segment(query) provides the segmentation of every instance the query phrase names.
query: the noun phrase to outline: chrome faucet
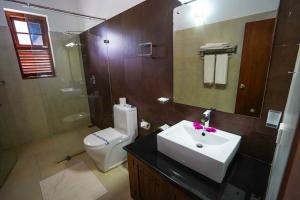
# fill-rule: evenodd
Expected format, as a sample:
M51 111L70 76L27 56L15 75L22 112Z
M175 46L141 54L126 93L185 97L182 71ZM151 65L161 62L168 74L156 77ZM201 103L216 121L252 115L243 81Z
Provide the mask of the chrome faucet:
M212 111L216 110L214 109L208 109L210 110L206 110L203 114L201 120L201 124L205 127L209 127L210 125L210 119Z

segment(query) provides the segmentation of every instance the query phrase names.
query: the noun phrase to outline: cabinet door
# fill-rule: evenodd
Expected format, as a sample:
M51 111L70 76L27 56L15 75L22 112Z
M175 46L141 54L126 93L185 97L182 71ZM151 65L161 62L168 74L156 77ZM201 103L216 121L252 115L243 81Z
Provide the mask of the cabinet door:
M141 167L141 165L139 165L139 173L140 191L140 195L142 200L150 200L157 199L156 196L156 178L152 172L146 168L145 167Z
M142 200L175 200L175 194L174 194L172 185L166 181L158 174L147 166L140 162L139 163L139 171L140 191L140 195Z
M195 199L191 197L179 189L178 188L174 188L175 200L192 200Z
M139 186L138 169L138 161L132 157L129 153L128 156L128 167L129 173L130 187L131 197L136 200L138 200L140 199Z
M170 183L168 181L155 171L140 161L136 159L131 155L129 153L128 158L128 165L130 184L131 197L135 200L192 200L192 198L184 192L177 187Z
M160 200L175 200L174 188L172 184L171 184L166 180L163 178L158 174L156 174L157 178L157 186L156 190L157 196L156 198Z

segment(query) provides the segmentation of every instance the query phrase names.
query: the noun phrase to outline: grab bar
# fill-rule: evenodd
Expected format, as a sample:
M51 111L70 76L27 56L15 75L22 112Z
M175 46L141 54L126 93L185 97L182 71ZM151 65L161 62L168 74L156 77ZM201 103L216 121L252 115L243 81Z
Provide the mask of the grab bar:
M152 42L148 42L144 43L141 43L139 44L140 50L141 53L137 55L140 57L151 57L153 54L153 46ZM146 47L149 46L149 53L144 53L142 52L142 48Z

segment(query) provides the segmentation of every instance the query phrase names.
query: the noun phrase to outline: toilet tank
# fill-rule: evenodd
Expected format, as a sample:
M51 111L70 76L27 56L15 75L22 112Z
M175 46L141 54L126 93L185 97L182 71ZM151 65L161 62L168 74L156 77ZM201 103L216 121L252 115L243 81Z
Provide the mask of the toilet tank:
M138 127L137 124L137 111L136 107L133 107L129 105L114 105L113 112L114 110L114 128L124 130L127 135L132 136L137 136Z

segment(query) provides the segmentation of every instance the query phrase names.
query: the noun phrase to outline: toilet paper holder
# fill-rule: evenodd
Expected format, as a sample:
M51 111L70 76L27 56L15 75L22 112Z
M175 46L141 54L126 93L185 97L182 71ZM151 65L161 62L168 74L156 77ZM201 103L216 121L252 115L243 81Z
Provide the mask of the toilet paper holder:
M148 130L150 130L151 126L151 124L143 119L142 119L140 123L140 127L143 129Z

